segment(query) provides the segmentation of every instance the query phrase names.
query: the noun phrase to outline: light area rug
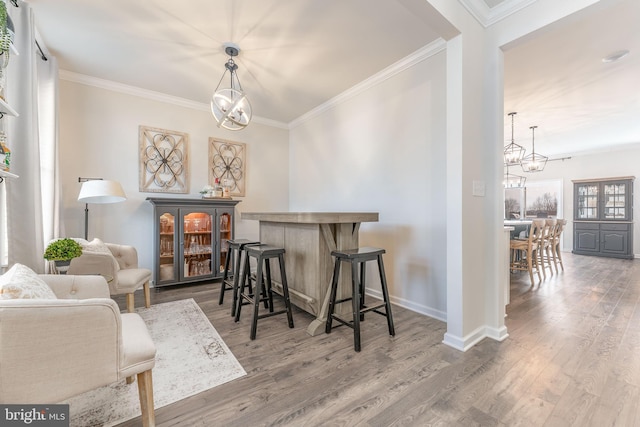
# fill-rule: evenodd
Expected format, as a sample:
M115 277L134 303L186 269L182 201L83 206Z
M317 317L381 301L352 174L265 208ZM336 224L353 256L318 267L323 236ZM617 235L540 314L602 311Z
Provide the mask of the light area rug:
M143 308L136 311L146 323L157 349L156 363L152 372L155 409L161 407L246 375L245 371L194 300L188 299L153 305L149 309ZM96 426L112 426L140 415L140 411L137 381L129 385L123 381L76 396L62 403L70 404L70 425L79 427Z

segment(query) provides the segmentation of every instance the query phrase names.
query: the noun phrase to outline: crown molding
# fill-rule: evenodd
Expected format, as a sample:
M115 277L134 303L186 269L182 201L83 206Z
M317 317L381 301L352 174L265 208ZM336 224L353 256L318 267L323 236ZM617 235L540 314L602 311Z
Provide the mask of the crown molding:
M138 97L201 111L210 111L210 105L162 93L103 79L73 72L66 70L60 70L59 75L60 79L72 82ZM283 129L289 129L288 125L285 123L257 116L252 116L252 122Z
M559 158L575 157L595 155L609 153L613 153L623 151L632 150L636 150L640 149L640 142L629 142L627 143L614 143L610 145L602 147L597 147L584 150L577 150L563 153L555 154L552 159L550 155L550 160L559 160Z
M352 87L315 108L295 119L289 123L289 129L292 129L348 100L398 74L424 60L446 49L446 40L439 38L420 49Z
M492 8L488 7L484 0L458 0L481 25L486 28L532 4L538 0L506 0Z
M285 123L257 116L252 117L253 122L276 128L289 130L323 113L394 76L428 58L446 49L446 40L439 38L420 49L338 95L290 122ZM194 101L112 81L60 69L59 75L60 79L112 91L201 111L210 111L210 105Z

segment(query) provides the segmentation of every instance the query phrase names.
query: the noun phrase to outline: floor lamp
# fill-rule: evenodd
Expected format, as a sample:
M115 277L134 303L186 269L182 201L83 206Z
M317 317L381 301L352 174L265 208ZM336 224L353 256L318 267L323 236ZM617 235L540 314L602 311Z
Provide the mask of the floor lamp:
M104 180L101 178L85 178L79 177L77 181L83 183L77 201L85 203L84 239L88 241L88 204L91 203L101 204L122 202L126 200L126 196L120 184L116 181Z

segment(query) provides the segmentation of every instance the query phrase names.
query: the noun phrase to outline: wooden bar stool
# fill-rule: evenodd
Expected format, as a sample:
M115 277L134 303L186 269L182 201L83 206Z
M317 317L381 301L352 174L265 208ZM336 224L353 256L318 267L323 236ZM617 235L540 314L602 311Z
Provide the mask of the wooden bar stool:
M219 305L223 304L225 292L231 289L233 299L231 309L231 316L235 316L238 294L239 281L241 276L241 267L242 257L245 247L249 245L259 244L261 242L247 239L235 239L231 240L227 240L228 246L228 250L224 270L219 299ZM234 257L235 262L231 261Z
M252 323L250 335L251 340L255 339L256 335L258 319L286 313L290 329L294 327L284 261L284 257L285 249L264 244L255 245L245 246L246 255L239 292L239 298L236 311L235 322L239 321L244 300L253 305L253 310ZM273 305L273 290L270 264L270 260L277 258L279 263L285 309L275 312ZM251 279L250 266L250 259L255 257L257 265L257 269L255 277L256 287L253 293L244 291L247 283ZM269 312L259 316L259 305L261 301L268 302Z
M386 317L387 321L389 334L394 337L395 333L382 255L386 253L384 249L368 247L339 251L332 251L331 255L335 257L335 263L330 292L330 300L325 330L326 334L331 332L333 320L352 328L354 332L354 345L356 353L361 350L360 337L360 321L364 321L364 313L372 311ZM367 261L377 261L384 302L370 307L365 306L364 300L366 285L365 269ZM352 297L336 300L337 291L341 262L347 262L351 263L352 289ZM353 317L350 321L343 319L334 313L336 304L351 301ZM384 307L386 312L378 310ZM358 266L360 274L358 278Z

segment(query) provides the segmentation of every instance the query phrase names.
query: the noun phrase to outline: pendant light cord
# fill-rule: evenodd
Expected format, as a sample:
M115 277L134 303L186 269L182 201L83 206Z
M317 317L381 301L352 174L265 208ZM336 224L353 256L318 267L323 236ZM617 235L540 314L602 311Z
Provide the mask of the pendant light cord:
M532 151L533 157L535 160L535 128L537 128L537 126L531 126L530 129L532 129Z

